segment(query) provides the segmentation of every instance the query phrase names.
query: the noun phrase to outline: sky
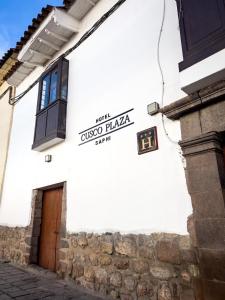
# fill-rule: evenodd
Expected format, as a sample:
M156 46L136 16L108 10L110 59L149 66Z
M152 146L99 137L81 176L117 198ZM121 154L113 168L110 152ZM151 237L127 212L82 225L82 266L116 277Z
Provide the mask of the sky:
M63 5L63 0L0 0L1 5L0 8L0 59L8 49L13 48L16 46L17 41L19 41L24 32L31 23L33 18L35 18L42 8L48 5L60 6Z

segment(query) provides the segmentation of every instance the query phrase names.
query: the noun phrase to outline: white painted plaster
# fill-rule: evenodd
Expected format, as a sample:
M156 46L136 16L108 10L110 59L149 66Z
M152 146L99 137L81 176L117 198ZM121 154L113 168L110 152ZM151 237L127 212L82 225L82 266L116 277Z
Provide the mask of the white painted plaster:
M20 225L28 225L30 220L32 190L67 180L67 230L72 231L92 231L99 232L110 231L133 232L153 232L157 231L186 233L186 220L191 211L191 204L187 189L179 147L168 141L162 126L161 115L150 117L147 113L147 104L154 101L161 102L162 85L156 57L157 53L157 45L162 13L162 0L129 0L102 25L90 38L68 57L70 62L68 103L67 110L67 136L66 141L41 153L30 150L33 140L38 87L36 85L15 107L12 131L3 197L0 213L0 223L11 226ZM165 77L165 104L175 101L183 95L179 87L178 63L181 56L181 50L175 1L167 1L167 12L160 53ZM113 116L132 108L135 110L129 116L135 124L112 134L109 142L96 146L93 141L80 147L79 132L95 125L95 119L107 113ZM152 126L157 126L158 134L159 150L141 155L137 154L136 133ZM74 44L86 29L101 15L117 1L105 0L98 3L81 24L81 31L70 44ZM165 124L171 138L177 142L180 138L180 121L173 122L165 119ZM40 75L43 69L38 67L18 88L18 94ZM52 162L46 164L44 160L46 154L52 154Z
M222 62L225 60L225 51L224 49L220 51L199 62L188 68L180 72L181 87L185 92L190 93L194 92L218 81L224 79L225 73L225 68Z
M11 128L12 119L13 107L9 105L8 101L9 101L10 92L8 91L0 100L0 201L1 203L1 198L2 188L4 180L5 169L7 157L8 148L10 132ZM0 90L0 95L2 95L8 88L9 86L6 82L1 85Z

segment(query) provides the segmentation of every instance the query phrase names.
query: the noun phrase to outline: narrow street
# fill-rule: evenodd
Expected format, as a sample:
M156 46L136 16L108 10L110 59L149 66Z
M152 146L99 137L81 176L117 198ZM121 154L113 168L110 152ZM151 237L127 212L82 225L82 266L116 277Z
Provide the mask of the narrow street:
M102 300L102 298L89 294L81 288L78 288L66 281L57 279L55 274L42 270L27 268L29 269L22 269L7 263L0 262L0 300L9 300L11 299L26 300L43 299L48 300L52 299L57 300L67 300L71 299L88 300Z

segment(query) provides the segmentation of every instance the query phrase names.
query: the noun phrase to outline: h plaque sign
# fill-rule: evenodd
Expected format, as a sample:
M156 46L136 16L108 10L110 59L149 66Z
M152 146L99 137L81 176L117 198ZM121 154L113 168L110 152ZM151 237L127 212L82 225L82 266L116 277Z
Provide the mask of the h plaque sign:
M156 127L152 127L152 128L147 129L137 133L138 152L139 155L142 154L152 151L157 150L158 148L157 133L157 129Z

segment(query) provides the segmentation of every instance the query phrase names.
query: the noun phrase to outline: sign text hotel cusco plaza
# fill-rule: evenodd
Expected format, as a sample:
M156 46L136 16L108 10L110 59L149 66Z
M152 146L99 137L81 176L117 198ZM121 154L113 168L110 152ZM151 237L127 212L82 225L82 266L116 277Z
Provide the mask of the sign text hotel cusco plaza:
M135 123L131 121L131 112L135 109L131 109L126 111L115 116L112 116L108 113L96 119L96 124L88 129L84 130L79 133L80 137L80 142L79 146L85 144L89 142L94 141L95 145L98 145L111 140L111 134L127 127L134 124Z

